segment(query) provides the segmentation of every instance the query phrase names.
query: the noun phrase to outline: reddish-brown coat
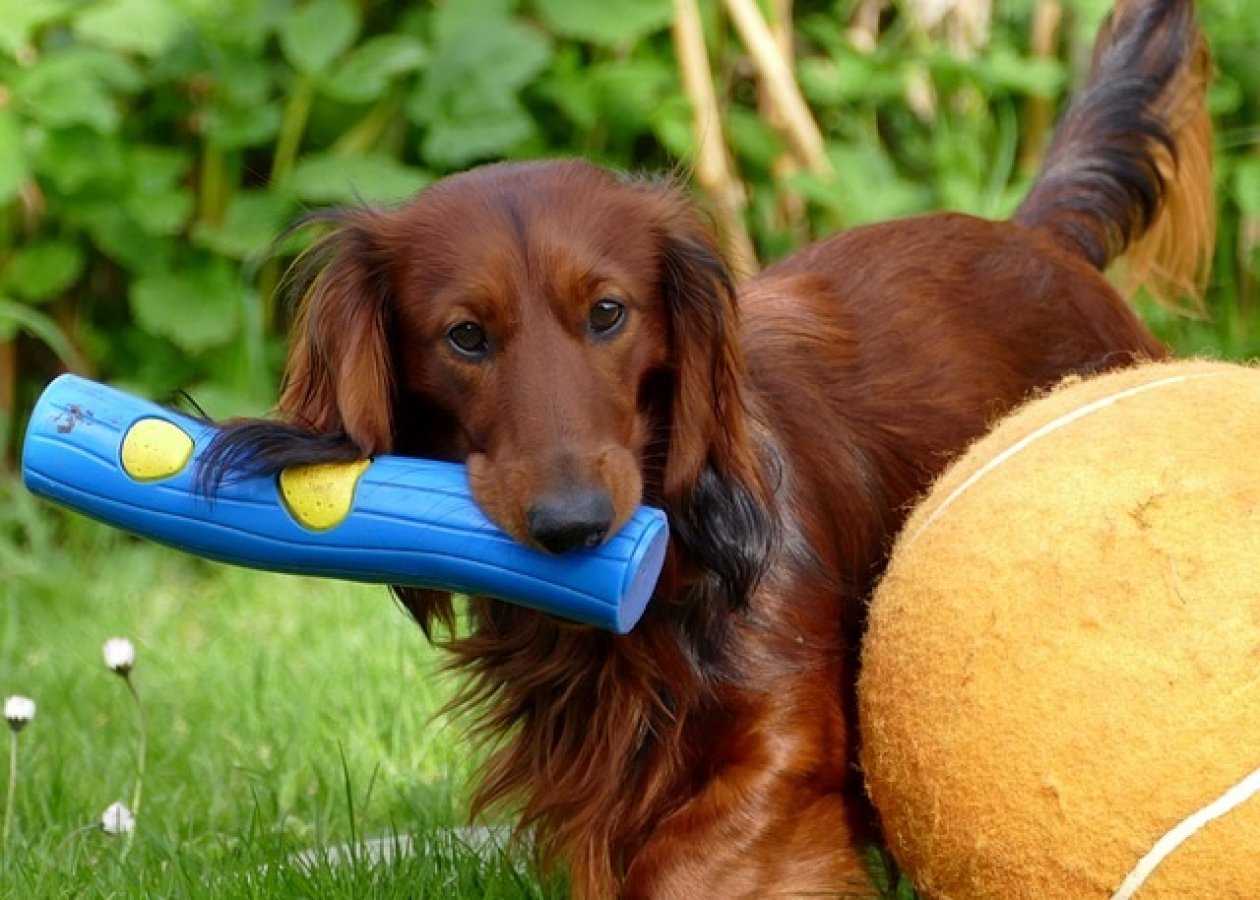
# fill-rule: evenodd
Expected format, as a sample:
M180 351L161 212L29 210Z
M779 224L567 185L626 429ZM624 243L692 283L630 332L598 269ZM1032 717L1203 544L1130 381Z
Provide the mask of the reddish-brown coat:
M852 690L864 601L907 508L948 461L1013 405L1069 373L1098 371L1166 353L1096 268L1158 225L1158 209L1208 209L1211 181L1204 154L1203 68L1206 62L1189 0L1151 0L1107 33L1098 71L1032 195L1010 223L944 213L847 231L804 249L735 292L708 227L672 184L621 178L582 161L494 165L445 179L396 211L348 210L321 250L296 331L280 408L288 423L237 422L211 454L219 466L266 468L391 451L467 460L476 500L508 533L531 543L528 510L547 491L577 481L605 489L621 522L641 500L663 506L671 518L671 549L662 581L639 628L620 638L487 599L471 600L471 627L447 643L468 678L464 699L493 749L480 779L476 806L509 806L534 833L543 858L566 866L577 897L676 898L863 895L868 889L857 847L872 825L853 766ZM1170 223L1180 274L1191 278L1210 241L1210 222L1195 214ZM426 629L453 621L449 597L406 589L399 596ZM489 335L488 353L475 361L456 352L445 335L460 321L476 321ZM585 325L593 304L609 296L625 304L629 315L616 333L596 336ZM1143 77L1117 82L1114 70Z
M712 660L698 660L680 633L694 561L676 547L650 612L635 633L615 638L490 601L474 601L476 627L450 645L473 679L469 695L482 709L478 727L498 745L481 782L480 804L517 803L547 849L566 862L580 896L747 896L863 884L856 832L861 829L846 708L861 604L903 513L947 461L1022 397L1068 373L1108 368L1165 352L1097 271L1033 231L959 215L935 215L844 232L772 267L734 296L713 268L713 241L682 193L669 185L624 181L587 163L572 161L493 167L455 176L398 211L352 217L343 228L374 251L326 269L311 296L282 409L316 428L343 427L363 451L441 454L467 459L477 502L511 534L530 542L523 511L558 480L580 477L604 485L623 520L642 499L675 509L707 465L773 512L774 548L746 611L713 611L727 620ZM616 337L594 340L583 324L590 306L606 295L623 299L631 315ZM492 338L489 357L469 362L445 344L446 329L463 320L478 321ZM403 596L422 621L445 615L447 598L411 591ZM337 398L312 390L315 370L332 362ZM361 300L374 278L389 300L377 307Z

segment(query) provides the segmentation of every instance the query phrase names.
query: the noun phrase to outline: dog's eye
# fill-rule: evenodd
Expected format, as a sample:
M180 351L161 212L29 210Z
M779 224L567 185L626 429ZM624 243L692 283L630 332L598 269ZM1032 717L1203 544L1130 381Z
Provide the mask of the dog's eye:
M488 352L488 343L486 334L483 328L475 322L465 321L451 327L446 334L448 342L459 352L463 355L471 357L482 357Z
M606 298L598 301L591 308L588 319L590 330L597 335L607 334L619 326L625 318L625 307L620 301Z

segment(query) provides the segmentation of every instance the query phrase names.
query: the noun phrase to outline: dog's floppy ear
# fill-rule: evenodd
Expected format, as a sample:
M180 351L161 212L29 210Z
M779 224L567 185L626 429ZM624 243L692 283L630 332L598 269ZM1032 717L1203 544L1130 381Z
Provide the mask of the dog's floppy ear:
M672 366L674 375L669 446L662 488L667 500L684 500L708 465L722 478L756 478L757 467L747 432L744 391L745 365L740 343L734 283L710 229L704 225L681 192L672 188L666 199L670 209L661 227L662 292L669 316Z
M366 210L339 213L337 230L314 247L302 266L311 271L299 309L278 408L284 418L303 429L320 434L343 432L365 456L392 450L394 384L391 346L388 337L392 290L387 258L380 248L379 233L383 214Z
M670 212L660 220L661 291L669 320L672 391L666 430L668 434L661 491L670 518L672 545L692 572L684 625L699 658L712 658L725 638L729 611L743 609L767 566L778 532L766 475L751 431L744 361L733 282L710 229L706 228L681 192L673 188L661 199Z

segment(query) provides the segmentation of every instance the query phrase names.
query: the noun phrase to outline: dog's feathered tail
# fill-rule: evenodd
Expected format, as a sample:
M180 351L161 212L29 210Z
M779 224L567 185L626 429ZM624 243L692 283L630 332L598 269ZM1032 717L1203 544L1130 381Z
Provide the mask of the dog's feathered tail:
M1014 216L1015 223L1042 231L1101 270L1125 256L1127 288L1144 287L1166 305L1200 304L1215 243L1215 208L1212 173L1212 134L1205 94L1213 63L1196 18L1193 0L1121 0L1099 34L1090 79L1073 100L1057 130L1035 185Z

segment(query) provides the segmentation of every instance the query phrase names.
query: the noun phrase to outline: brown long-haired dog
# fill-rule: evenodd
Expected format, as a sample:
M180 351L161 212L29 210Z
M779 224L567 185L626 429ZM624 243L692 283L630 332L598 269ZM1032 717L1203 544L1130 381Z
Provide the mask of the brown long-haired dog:
M1163 283L1183 287L1199 278L1213 242L1209 131L1202 100L1209 63L1190 0L1124 3L1101 37L1093 76L1068 111L1037 182L1011 222L939 214L851 230L806 248L737 290L708 228L675 184L621 177L578 160L495 165L446 178L400 208L340 210L304 296L276 421L234 423L215 449L218 469L242 463L258 470L392 452L467 461L477 503L518 541L556 552L603 541L644 501L668 510L672 541L666 570L643 622L622 638L486 599L471 600L471 625L447 644L469 679L465 696L495 748L482 773L475 806L509 806L533 833L545 861L563 864L578 897L753 897L866 890L858 846L865 816L854 770L849 699L865 598L906 509L948 460L1021 398L1069 373L1106 369L1166 353L1100 272L1126 249ZM449 597L403 589L398 595L427 631L453 620Z

